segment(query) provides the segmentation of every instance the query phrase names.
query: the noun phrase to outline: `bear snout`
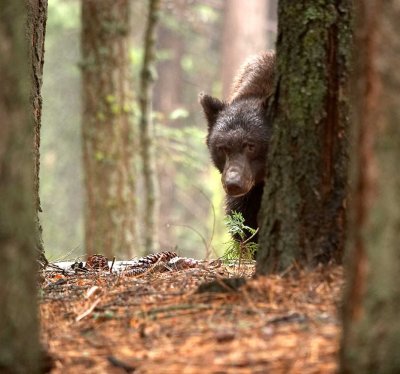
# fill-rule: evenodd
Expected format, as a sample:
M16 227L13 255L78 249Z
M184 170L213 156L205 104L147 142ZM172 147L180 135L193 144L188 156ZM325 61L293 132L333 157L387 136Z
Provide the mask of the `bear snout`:
M222 178L222 182L225 192L230 196L234 197L238 197L247 194L253 185L251 178L246 177L238 170L232 169L234 170L229 170L223 174Z

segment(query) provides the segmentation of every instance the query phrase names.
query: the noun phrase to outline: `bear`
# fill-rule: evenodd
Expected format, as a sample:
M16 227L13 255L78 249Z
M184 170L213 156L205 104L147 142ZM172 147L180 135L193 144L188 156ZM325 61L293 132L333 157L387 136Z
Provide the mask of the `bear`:
M272 94L276 68L275 55L274 51L266 51L247 59L240 69L234 80L229 99L225 102L204 93L200 93L199 98L208 126L206 142L212 161L221 174L221 181L226 194L226 205L225 212L229 215L234 211L242 213L246 225L254 229L258 229L258 213L260 208L265 179L268 147L272 129L271 123L267 120L267 109L269 100ZM259 235L255 235L251 240L257 243Z

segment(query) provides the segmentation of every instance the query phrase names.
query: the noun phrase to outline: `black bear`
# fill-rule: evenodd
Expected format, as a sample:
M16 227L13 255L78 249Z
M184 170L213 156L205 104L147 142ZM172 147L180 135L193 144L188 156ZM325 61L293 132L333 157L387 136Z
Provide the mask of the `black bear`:
M234 211L241 213L245 220L245 224L255 229L258 227L257 218L260 207L264 184L268 146L272 128L270 123L268 123L266 113L268 100L271 95L275 73L275 54L271 51L267 51L248 59L240 69L233 84L231 96L227 103L201 93L199 97L208 125L207 145L213 162L221 174L222 184L227 195L226 200L226 213L230 214ZM257 243L257 236L253 240Z

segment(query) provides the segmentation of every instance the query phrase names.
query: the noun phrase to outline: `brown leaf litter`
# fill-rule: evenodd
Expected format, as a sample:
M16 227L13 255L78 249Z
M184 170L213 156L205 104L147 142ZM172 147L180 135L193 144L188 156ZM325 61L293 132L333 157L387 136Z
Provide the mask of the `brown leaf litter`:
M338 317L338 306L342 284L342 268L333 266L281 276L274 275L252 279L255 264L241 264L240 268L230 266L208 267L207 263L200 267L159 273L151 272L132 277L101 271L73 273L46 272L42 288L41 303L42 341L53 359L52 373L246 373L331 373L337 372L337 357L340 328ZM199 286L207 282L241 276L247 278L247 283L234 292L196 292Z

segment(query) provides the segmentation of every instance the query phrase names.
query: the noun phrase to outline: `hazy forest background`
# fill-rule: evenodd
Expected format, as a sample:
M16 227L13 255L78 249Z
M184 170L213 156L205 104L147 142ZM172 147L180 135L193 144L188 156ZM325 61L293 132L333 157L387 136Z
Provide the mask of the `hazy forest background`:
M211 247L220 255L228 238L223 221L224 197L219 174L211 164L205 144L206 126L197 97L201 90L218 97L227 97L232 78L239 65L248 55L274 46L276 34L277 1L205 0L169 0L162 3L156 41L156 80L154 88L154 133L157 185L159 189L158 220L158 242L153 250L177 248L182 256L204 257L207 245L212 238ZM74 258L85 254L84 235L84 194L82 154L81 45L81 2L77 0L50 0L48 6L48 14L45 49L44 79L42 88L43 106L41 145L40 192L43 211L40 216L43 228L43 236L47 258L51 261ZM142 57L147 2L135 1L131 3L131 28L129 56L133 82L132 123L137 128L139 73ZM139 240L134 255L143 254L143 218L145 214L143 203L143 182L140 177L140 158L136 157L135 166L137 178L136 194Z

